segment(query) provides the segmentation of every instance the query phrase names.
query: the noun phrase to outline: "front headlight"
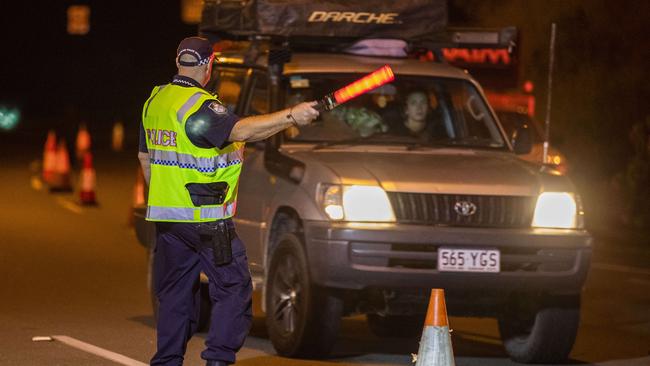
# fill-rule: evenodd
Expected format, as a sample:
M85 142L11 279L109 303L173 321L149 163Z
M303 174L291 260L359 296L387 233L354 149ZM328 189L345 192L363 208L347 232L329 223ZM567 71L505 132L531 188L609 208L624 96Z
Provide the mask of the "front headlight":
M320 201L323 209L329 218L333 220L359 221L372 222L391 222L396 220L386 192L382 188L375 186L362 186L356 185L348 186L328 185L321 188L321 196Z
M578 204L574 194L565 192L544 192L539 195L536 205L532 224L534 227L561 228L574 229L581 226L581 221L582 209Z

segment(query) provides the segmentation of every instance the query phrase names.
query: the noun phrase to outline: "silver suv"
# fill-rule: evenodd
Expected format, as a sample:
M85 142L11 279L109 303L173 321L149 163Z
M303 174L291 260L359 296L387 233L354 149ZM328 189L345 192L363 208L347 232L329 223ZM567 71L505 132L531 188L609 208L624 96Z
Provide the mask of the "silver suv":
M446 290L448 312L452 315L497 317L506 350L518 362L559 362L569 355L578 329L580 294L588 271L592 240L584 228L582 206L571 181L555 170L518 159L531 149L530 133L522 127L513 141L509 141L477 83L464 71L447 65L407 59L356 56L344 54L292 53L291 61L278 68L268 64L267 57L245 58L239 53L221 53L210 89L218 93L227 106L241 115L261 114L306 100L314 100L388 63L395 71L395 81L323 114L313 125L298 129L292 128L264 142L247 145L235 221L238 234L246 245L254 285L261 291L270 339L279 355L315 357L327 355L336 337L341 317L354 314L366 314L370 329L379 336L415 337L420 334L430 288L442 288ZM136 226L145 243L146 224L139 219Z

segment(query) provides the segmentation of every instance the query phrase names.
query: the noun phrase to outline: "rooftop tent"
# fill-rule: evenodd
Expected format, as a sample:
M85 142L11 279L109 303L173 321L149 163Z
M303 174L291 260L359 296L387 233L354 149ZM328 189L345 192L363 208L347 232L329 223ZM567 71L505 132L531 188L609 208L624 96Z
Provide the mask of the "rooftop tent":
M326 0L322 1L304 0L205 0L199 31L202 35L210 37L246 37L250 35L259 35L285 37L304 37L377 38L393 38L407 40L423 40L434 34L445 30L447 23L447 0L378 1L374 0Z

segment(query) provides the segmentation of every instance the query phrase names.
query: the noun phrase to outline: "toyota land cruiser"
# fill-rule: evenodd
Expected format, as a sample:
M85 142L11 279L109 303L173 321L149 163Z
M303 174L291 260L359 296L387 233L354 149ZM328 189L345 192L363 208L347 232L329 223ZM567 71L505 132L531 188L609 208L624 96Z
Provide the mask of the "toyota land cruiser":
M260 114L320 97L388 63L396 74L394 81L323 114L312 126L290 129L263 142L247 145L235 221L238 234L245 243L253 281L262 296L269 336L279 354L287 356L326 356L336 338L341 317L353 314L366 314L370 329L379 336L419 336L430 288L445 288L450 315L496 317L506 351L518 362L559 362L567 358L577 333L581 290L586 278L591 254L591 238L584 228L581 200L570 180L554 169L519 159L516 155L530 152L530 133L523 125L510 141L477 83L466 72L442 63L419 62L416 58L357 55L346 53L291 50L290 61L256 46L254 42L240 50L219 52L209 90L216 92L226 105L240 115ZM147 247L152 245L151 227L142 220L142 207L135 227Z

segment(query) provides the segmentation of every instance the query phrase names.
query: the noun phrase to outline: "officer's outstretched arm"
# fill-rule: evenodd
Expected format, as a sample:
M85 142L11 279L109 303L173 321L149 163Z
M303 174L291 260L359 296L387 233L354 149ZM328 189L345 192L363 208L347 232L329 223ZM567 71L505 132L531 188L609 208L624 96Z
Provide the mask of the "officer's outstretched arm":
M268 114L244 118L238 121L233 128L228 139L230 141L249 142L262 140L268 138L274 134L294 125L302 126L307 125L317 118L319 114L317 110L313 108L318 102L305 102L289 108L276 112Z

